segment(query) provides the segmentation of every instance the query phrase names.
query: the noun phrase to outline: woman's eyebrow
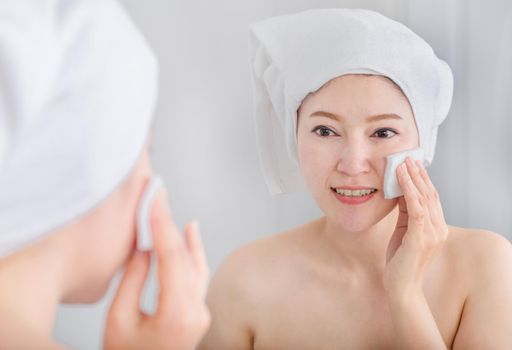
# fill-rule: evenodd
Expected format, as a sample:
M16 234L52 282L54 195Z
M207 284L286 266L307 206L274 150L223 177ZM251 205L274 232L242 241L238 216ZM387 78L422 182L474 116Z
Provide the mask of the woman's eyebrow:
M392 113L388 114L383 114L371 116L370 116L365 119L369 122L373 122L386 119L393 119L402 120L403 118L396 114Z
M368 122L375 122L380 120L389 119L395 119L402 120L403 118L396 114L392 113L388 113L386 114L381 114L367 117L366 120ZM332 119L336 121L343 121L344 119L342 116L332 113L324 111L316 111L309 116L312 117L326 117Z

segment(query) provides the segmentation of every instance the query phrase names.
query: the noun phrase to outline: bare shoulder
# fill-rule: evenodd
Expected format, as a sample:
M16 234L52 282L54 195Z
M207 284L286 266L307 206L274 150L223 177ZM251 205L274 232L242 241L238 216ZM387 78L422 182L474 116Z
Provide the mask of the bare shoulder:
M260 318L258 312L262 307L262 300L272 297L277 280L286 274L286 265L292 264L294 257L300 255L295 253L301 236L301 227L289 231L262 238L237 249L227 256L214 275L208 290L207 301L212 317L211 327L199 346L201 350L219 349L234 350L251 349L255 326Z
M216 272L210 284L208 298L212 304L219 303L223 300L227 302L236 302L238 310L244 309L247 314L252 310L258 309L262 299L272 298L278 287L283 285L283 281L289 277L291 271L297 271L296 267L304 258L304 247L313 222L279 233L258 239L235 250L226 257Z
M480 258L494 252L505 252L512 250L512 243L504 236L495 232L483 229L465 228L454 226L449 226L450 234L446 243L452 247L458 247L459 251L469 254L476 258Z
M512 302L510 298L512 294L512 277L510 273L512 266L512 243L502 235L491 231L478 229L467 229L450 227L450 237L447 242L451 253L456 259L449 260L460 267L462 277L456 280L459 286L461 280L469 282L461 318L453 344L453 349L512 349L512 335L510 331L510 325L512 321Z
M476 279L483 274L488 274L493 271L502 273L504 268L510 268L512 263L512 243L504 236L492 231L481 229L464 228L453 226L449 226L450 234L446 243L448 250L450 256L458 261L459 265L464 265L469 275L474 276Z
M261 282L266 281L273 276L277 275L279 270L289 264L293 263L293 260L301 258L299 253L303 247L303 242L306 238L304 233L308 230L310 223L286 231L261 238L238 248L227 256L215 274L214 280L218 280L221 284L227 284L235 288L244 293L249 293L253 291L261 292Z

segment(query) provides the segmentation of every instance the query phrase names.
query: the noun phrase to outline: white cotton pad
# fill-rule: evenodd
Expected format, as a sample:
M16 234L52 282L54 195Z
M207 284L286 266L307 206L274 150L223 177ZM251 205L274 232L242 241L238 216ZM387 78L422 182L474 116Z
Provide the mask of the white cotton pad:
M154 176L147 185L140 201L137 216L137 249L140 251L150 251L153 247L153 243L150 219L150 214L153 202L159 188L163 186L163 182L160 176Z
M396 172L397 167L403 163L408 156L415 160L421 160L424 164L425 158L425 151L421 148L413 149L392 154L387 156L387 165L384 177L384 184L383 188L384 192L384 199L390 199L394 198L404 195L399 184Z

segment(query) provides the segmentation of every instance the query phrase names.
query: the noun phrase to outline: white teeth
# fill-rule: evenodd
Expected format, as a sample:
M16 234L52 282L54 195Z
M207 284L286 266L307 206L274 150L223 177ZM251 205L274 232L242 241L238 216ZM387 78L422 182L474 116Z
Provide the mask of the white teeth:
M337 188L335 189L338 194L345 196L365 196L370 194L376 191L376 189L368 190L346 190Z

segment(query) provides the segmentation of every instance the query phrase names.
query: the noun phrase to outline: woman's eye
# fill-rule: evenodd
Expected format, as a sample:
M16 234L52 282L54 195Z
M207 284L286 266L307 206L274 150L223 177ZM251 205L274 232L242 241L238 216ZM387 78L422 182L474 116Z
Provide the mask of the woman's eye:
M322 137L335 136L336 134L334 131L327 127L323 126L318 126L313 129L313 132Z
M390 138L398 134L397 132L392 129L385 128L387 129L380 129L376 131L374 135L377 135L378 138Z

